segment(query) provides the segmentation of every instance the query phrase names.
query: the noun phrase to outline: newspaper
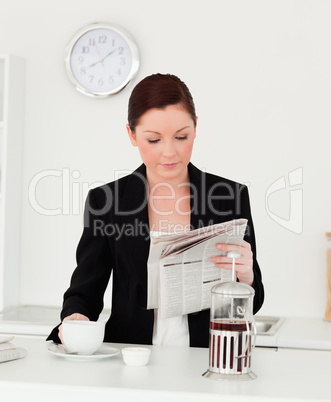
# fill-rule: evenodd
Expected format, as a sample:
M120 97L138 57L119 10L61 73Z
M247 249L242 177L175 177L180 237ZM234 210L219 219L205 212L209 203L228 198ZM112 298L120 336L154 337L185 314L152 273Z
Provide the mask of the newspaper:
M227 222L213 225L178 234L159 234L151 232L151 238L148 262L148 292L147 309L159 308L159 315L161 319L169 318L200 311L211 307L211 288L221 282L230 281L232 276L231 270L217 268L209 257L227 254L215 248L218 243L241 245L245 232L247 223L247 219L238 219Z

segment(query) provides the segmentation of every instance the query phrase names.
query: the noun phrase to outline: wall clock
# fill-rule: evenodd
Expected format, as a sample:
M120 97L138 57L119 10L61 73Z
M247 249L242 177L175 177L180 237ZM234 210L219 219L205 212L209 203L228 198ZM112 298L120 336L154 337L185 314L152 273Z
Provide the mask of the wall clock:
M71 81L77 90L84 94L92 97L105 98L120 92L135 76L139 68L139 53L138 48L130 34L122 28L113 24L100 22L88 25L83 28L76 33L69 43L66 50L65 64L67 73Z

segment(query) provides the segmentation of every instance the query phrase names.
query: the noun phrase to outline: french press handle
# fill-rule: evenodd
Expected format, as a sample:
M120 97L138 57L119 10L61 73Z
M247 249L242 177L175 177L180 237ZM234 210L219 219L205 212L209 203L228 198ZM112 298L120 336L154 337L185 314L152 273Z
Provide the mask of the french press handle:
M247 336L246 338L244 350L242 355L238 356L235 357L239 359L242 358L246 358L252 355L252 351L255 346L256 340L257 329L256 324L254 319L253 318L251 324L252 322L253 333L252 338L253 336L253 341L251 346L251 350L247 353L251 336L251 331L249 327L249 324L245 309L244 310L241 306L237 306L237 313L243 315L245 320L247 331Z

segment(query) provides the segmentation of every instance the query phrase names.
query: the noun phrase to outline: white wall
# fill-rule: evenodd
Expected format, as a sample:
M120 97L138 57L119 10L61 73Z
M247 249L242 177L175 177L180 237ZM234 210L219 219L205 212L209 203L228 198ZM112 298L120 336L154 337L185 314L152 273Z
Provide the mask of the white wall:
M199 117L198 136L192 161L199 168L249 184L258 245L258 253L266 290L266 301L261 313L272 314L322 317L326 302L324 233L331 228L330 150L331 64L331 2L317 0L233 1L211 0L168 0L164 2L152 0L96 0L92 2L60 0L53 2L42 0L0 0L0 52L15 54L26 58L26 98L22 240L21 304L60 305L75 264L75 249L82 230L82 215L72 212L55 216L45 216L35 211L29 202L28 193L29 184L36 175L46 170L55 170L69 176L70 184L64 184L64 191L82 190L84 186L113 180L116 170L133 170L140 162L137 150L131 147L125 131L127 103L132 86L151 72L171 72L181 77L189 86L195 99ZM85 25L97 21L110 21L127 28L135 38L141 51L141 68L135 81L120 94L105 100L90 99L76 92L67 78L64 68L64 50L75 31ZM293 200L291 212L289 188L275 192L269 198L269 210L284 219L293 218L292 229L303 233L296 234L276 222L267 212L265 198L268 188L281 177L303 168L303 184L291 188L295 190L303 189L303 214L296 215L300 202ZM58 176L41 180L37 188L37 201L46 209L62 207L62 181ZM79 178L70 176L75 171L79 171ZM304 222L302 232L300 228L301 216Z

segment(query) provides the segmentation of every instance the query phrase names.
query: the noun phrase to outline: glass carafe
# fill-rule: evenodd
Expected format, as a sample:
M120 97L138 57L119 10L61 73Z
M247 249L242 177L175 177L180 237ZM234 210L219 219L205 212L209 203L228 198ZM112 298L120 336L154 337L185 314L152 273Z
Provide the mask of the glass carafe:
M256 329L255 322L253 316L253 300L255 293L254 289L249 285L233 281L219 284L213 287L212 292L212 301L210 313L209 364L209 369L203 375L208 378L215 379L226 379L247 380L257 378L251 369L251 363L252 351L255 345Z

